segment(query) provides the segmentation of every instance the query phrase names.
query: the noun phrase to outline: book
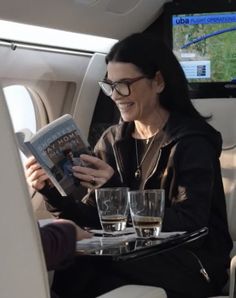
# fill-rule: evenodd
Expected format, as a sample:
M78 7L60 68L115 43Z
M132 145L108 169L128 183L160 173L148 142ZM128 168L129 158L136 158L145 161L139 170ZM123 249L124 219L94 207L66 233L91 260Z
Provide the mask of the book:
M87 154L92 154L89 144L76 124L71 115L66 114L48 124L39 130L34 134L27 128L21 130L16 133L17 142L20 149L26 157L33 155L38 162L48 175L51 181L63 197L72 193L79 184L79 179L74 176L72 172L72 165L90 166L80 159L80 154L84 153Z

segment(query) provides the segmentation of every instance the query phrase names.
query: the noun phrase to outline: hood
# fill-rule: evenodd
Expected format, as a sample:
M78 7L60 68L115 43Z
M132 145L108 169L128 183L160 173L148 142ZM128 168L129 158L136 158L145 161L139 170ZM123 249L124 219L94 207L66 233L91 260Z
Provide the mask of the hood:
M192 118L184 117L181 115L176 114L172 114L169 119L164 129L167 135L166 141L163 146L167 146L173 143L175 143L180 139L191 136L201 136L206 138L212 145L215 149L218 156L220 156L222 149L222 139L221 134L203 119L199 118Z
M215 149L218 156L220 156L222 149L222 139L221 134L203 119L199 118L188 118L176 113L172 113L169 118L164 128L166 135L164 142L162 147L171 146L181 139L186 137L195 136L201 136L206 138L208 142L210 142ZM111 131L110 137L110 143L119 142L125 139L131 135L134 129L134 122L122 122L119 124L111 127L106 131Z

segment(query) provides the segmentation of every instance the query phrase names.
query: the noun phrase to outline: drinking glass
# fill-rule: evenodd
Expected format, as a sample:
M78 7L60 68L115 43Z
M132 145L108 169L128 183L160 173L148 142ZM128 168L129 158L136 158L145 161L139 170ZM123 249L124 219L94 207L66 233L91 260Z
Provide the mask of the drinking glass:
M128 199L128 188L124 187L120 187L116 188L103 188L95 189L95 193L98 212L102 228L106 232L123 231L126 227L128 214L129 210Z
M164 209L165 193L164 189L153 189L149 190L128 191L128 198L130 209L131 216L132 220L137 236L143 238L147 238L158 237L161 230L163 216L164 214Z

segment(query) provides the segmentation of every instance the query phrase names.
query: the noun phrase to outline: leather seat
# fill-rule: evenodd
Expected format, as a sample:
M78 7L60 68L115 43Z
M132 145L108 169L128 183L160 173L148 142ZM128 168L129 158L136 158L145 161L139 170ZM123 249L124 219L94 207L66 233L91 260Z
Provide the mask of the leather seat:
M0 233L1 237L0 260L0 294L1 298L12 298L16 297L33 298L49 298L50 296L46 269L38 228L36 224L22 166L19 155L10 118L4 98L3 94L0 94L0 120L1 150L0 159L1 169L0 187L1 191L0 210Z

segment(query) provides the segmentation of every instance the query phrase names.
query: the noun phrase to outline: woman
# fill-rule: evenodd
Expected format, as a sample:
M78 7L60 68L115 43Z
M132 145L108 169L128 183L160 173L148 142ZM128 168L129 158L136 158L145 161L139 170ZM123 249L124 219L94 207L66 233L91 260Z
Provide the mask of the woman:
M93 164L93 169L84 167L74 167L74 175L83 181L82 185L90 189L103 186L127 186L132 189L164 188L166 193L165 212L162 231L192 231L207 226L209 230L207 237L188 248L184 247L127 264L106 264L93 271L93 291L87 297L95 297L99 294L119 285L128 283L154 285L162 287L167 291L169 297L204 297L219 294L227 279L227 269L232 242L228 230L225 202L219 159L222 143L220 134L208 124L204 118L196 111L189 98L187 84L183 71L172 52L161 42L148 35L136 33L115 44L106 58L107 68L107 78L99 83L102 89L115 103L120 111L122 120L120 124L110 127L102 136L95 148L96 157L81 155L82 159ZM51 211L56 210L61 212L61 217L72 219L81 225L94 226L99 223L93 195L89 194L82 202L77 199L62 199L55 189L49 189L46 184L47 178L44 173L32 159L27 163L29 183L46 196L46 200ZM70 282L61 289L57 286L68 272L59 274L55 284L62 297L76 297L77 292ZM100 283L101 292L95 287Z

